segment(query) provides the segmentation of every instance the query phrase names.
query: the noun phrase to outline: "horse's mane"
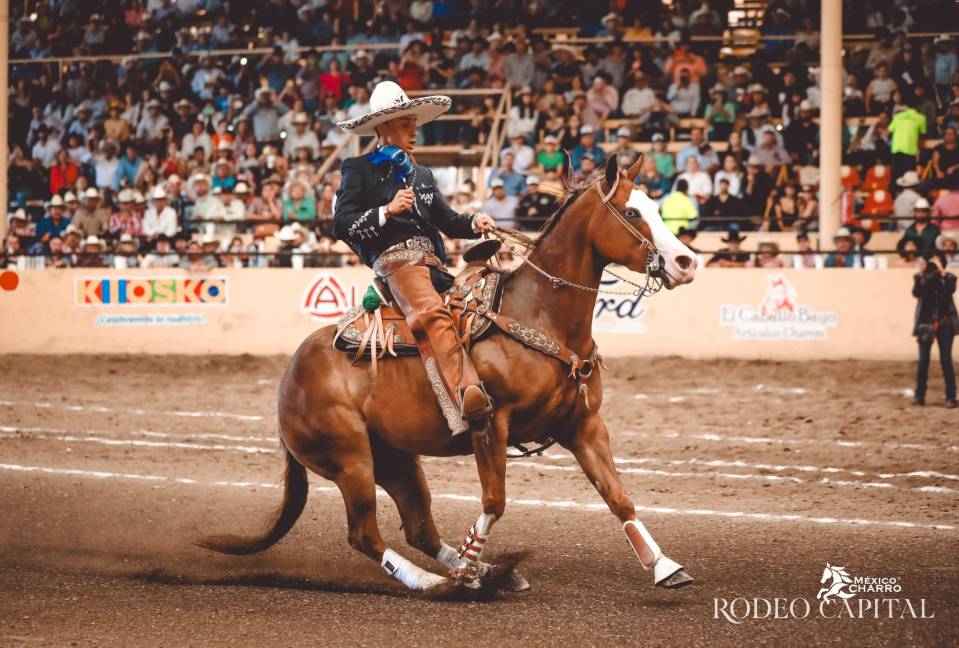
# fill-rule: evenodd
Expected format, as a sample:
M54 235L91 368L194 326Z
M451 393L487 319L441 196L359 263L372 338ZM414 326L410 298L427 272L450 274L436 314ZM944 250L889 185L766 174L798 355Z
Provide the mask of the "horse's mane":
M586 190L596 182L603 174L603 169L598 169L582 179L569 183L566 188L565 197L562 204L556 212L542 225L538 231L538 236L529 243L527 251L532 252L537 247L556 226L563 215L568 209L582 194Z

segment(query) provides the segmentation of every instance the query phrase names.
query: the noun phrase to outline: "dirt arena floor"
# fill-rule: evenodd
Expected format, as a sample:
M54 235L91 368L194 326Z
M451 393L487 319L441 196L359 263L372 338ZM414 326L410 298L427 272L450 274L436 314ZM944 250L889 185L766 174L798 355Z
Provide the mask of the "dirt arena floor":
M285 540L258 557L234 558L212 555L190 544L201 533L255 531L281 499L275 486L282 464L275 439L275 393L285 358L89 357L2 357L0 368L0 646L500 646L652 646L841 645L945 646L959 643L959 413L942 408L940 375L934 367L928 407L919 411L910 405L913 364L851 362L613 361L605 376L605 405L617 459L641 517L667 553L686 566L697 585L679 592L655 590L625 541L617 523L564 450L510 464L508 478L509 505L492 538L490 552L527 551L522 567L533 589L480 602L428 601L406 593L369 560L348 547L342 501L329 483L315 476L306 512ZM856 598L891 597L925 603L926 618L821 618L814 607L825 563L845 566L852 576L895 577L902 590L897 594L861 594ZM451 545L477 516L479 489L471 459L427 460L437 523ZM809 599L815 611L806 619L716 619L716 598ZM377 513L387 543L425 568L436 566L405 545L393 503L383 496Z

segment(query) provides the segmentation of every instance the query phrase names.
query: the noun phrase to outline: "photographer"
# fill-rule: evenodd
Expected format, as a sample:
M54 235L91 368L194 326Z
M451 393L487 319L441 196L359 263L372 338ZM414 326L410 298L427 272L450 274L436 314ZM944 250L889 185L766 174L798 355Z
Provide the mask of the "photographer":
M956 276L943 270L945 265L942 253L928 257L920 262L920 272L914 276L913 296L918 298L913 335L917 337L919 348L919 360L914 405L924 406L932 343L937 340L945 385L946 408L956 408L956 384L951 355L953 339L959 327L959 316L953 300L957 282Z

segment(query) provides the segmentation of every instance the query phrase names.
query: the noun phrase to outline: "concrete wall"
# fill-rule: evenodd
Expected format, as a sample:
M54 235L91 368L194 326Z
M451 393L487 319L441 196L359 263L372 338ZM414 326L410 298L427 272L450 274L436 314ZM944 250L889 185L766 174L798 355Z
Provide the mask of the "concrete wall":
M365 269L220 270L197 276L180 271L54 270L21 272L18 288L0 292L0 353L291 353L308 333L334 320L361 297L372 275ZM661 293L640 303L631 297L602 296L597 303L593 333L605 356L676 354L694 358L717 357L781 359L824 358L914 358L916 341L910 336L915 301L911 296L910 270L783 270L703 269L692 285Z

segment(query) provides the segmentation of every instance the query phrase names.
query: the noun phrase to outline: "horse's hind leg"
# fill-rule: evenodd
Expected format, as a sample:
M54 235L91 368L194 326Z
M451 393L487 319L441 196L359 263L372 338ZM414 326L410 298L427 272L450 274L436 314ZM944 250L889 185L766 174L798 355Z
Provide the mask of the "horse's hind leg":
M671 589L685 587L693 582L680 565L665 556L636 514L635 506L627 494L614 464L609 442L608 431L604 422L597 414L588 418L572 440L562 445L571 450L588 478L606 502L610 509L621 521L628 540L644 568L653 570L654 585Z
M431 497L419 457L374 442L373 453L376 483L383 487L395 502L401 518L404 531L408 544L435 559L449 571L463 567L469 562L449 545L443 542L434 522L431 510ZM529 588L528 582L518 573L513 571L510 580L510 590L521 591ZM480 563L481 573L492 566Z
M400 515L407 543L427 555L438 559L444 548L452 549L442 541L434 523L430 509L431 499L426 480L418 457L374 441L373 454L375 480L393 499Z
M306 438L307 442L298 444L296 456L303 464L334 482L340 490L345 503L348 522L348 542L352 547L380 563L384 570L391 576L413 590L427 590L450 581L445 578L425 571L386 546L380 534L376 518L376 491L373 462L368 433L362 420L352 411L341 417L341 408L330 407L324 414L321 428L337 430L337 442L321 444L322 450L312 450L319 445L310 442L312 434L291 435L299 439Z

